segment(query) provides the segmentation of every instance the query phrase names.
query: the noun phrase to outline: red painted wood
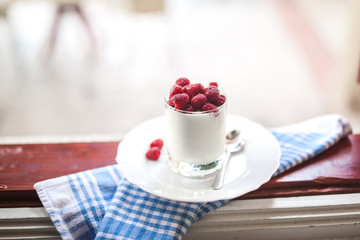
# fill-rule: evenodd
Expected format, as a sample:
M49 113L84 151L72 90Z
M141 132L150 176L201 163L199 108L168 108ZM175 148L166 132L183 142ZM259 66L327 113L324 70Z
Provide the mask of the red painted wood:
M276 178L276 182L300 181L309 180L313 180L317 178L329 178L352 179L360 179L360 135L350 135L349 137L342 140L334 147L329 149L313 159L295 168Z
M242 196L241 198L252 198L281 197L306 195L325 194L350 193L360 192L360 135L351 135L340 141L335 145L312 159L272 179L258 190Z
M116 152L119 142L104 142L100 143L79 143L57 144L42 144L20 145L0 145L0 207L13 207L36 206L42 206L33 187L34 183L47 179L66 175L82 171L109 165L117 163L115 161Z
M77 172L115 164L115 158L117 150L118 142L103 142L101 143L79 143L57 144L11 145L0 145L0 207L29 207L42 206L33 187L36 182ZM360 192L360 135L351 135L343 139L333 147L305 163L274 178L257 190L242 196L240 199L296 196L305 195Z

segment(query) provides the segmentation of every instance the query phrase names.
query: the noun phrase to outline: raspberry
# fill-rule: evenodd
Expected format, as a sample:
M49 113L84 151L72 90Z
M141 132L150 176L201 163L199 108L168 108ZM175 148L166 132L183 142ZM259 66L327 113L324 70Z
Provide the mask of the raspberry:
M185 93L180 93L182 94L177 94L172 97L171 100L173 102L174 102L176 110L177 109L184 110L184 107L188 104L190 100L189 96Z
M152 160L158 160L161 154L161 152L159 148L157 147L151 147L146 153L146 155L145 153L147 159Z
M191 104L189 104L185 107L184 108L185 111L194 112L195 110Z
M226 97L222 94L220 94L216 102L215 103L216 106L220 106L224 104L226 100Z
M176 80L176 85L177 85L182 87L187 85L191 83L190 82L189 79L185 78L180 78Z
M193 96L189 93L185 91L183 92L188 95L189 99L189 103L191 101L192 97Z
M207 97L203 94L200 93L198 94L191 99L191 104L194 109L201 109L202 106L206 103L207 103Z
M210 87L206 88L205 92L205 96L206 96L209 102L214 103L216 102L218 98L220 93L219 92L218 88L214 86L208 86Z
M150 145L150 148L155 147L157 147L161 150L163 146L163 140L161 139L157 139L153 141L152 141Z
M182 89L183 93L187 93L188 92L187 89L190 84L188 84L182 87Z
M175 85L170 89L169 97L170 99L175 95L181 93L183 93L183 88L179 86Z
M192 95L189 91L188 89L190 85L189 83L188 85L187 85L183 87L182 86L183 93L189 94L188 95L190 98L191 101Z
M191 94L191 96L195 96L200 93L204 94L205 90L204 86L200 83L194 83L196 84L191 84L186 88L186 92Z
M218 83L216 82L211 82L210 81L209 86L213 86L218 87Z
M204 105L201 109L201 111L209 111L217 108L218 107L210 103L208 103L204 104Z
M170 98L167 102L169 105L169 106L174 107L175 107L175 105L173 101L172 102Z

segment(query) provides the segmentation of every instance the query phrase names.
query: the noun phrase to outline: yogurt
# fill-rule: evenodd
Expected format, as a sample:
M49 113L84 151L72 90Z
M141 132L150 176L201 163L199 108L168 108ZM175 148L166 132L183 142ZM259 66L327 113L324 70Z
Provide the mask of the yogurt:
M172 169L186 176L203 176L211 173L217 170L221 165L225 147L226 121L226 102L222 105L213 110L208 111L194 112L183 111L172 107L165 101L166 136L167 149L169 156L169 162Z

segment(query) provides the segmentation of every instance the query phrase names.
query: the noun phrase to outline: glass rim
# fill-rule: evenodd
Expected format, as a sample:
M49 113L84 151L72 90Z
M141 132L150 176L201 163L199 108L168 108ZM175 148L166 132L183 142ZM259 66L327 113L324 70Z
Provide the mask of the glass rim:
M197 114L199 115L204 114L213 113L217 111L222 109L227 103L227 95L225 93L221 92L220 94L224 95L226 98L224 103L220 106L218 106L214 109L209 110L205 111L189 111L178 109L177 109L173 107L168 104L169 95L165 95L164 100L165 106L177 112L188 114Z

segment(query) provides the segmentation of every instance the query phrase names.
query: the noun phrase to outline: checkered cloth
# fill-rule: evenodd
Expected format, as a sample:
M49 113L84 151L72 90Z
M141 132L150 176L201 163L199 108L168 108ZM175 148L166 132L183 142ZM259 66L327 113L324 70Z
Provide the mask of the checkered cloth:
M192 223L206 214L226 203L228 200L204 203L182 202L164 199L145 192L125 179L116 165L86 171L36 183L34 186L45 208L58 231L64 239L181 239L189 228ZM309 159L333 145L343 137L351 132L351 127L345 119L337 115L329 115L312 119L301 123L272 130L271 131L280 143L282 154L280 161L280 166L275 175L285 171Z

